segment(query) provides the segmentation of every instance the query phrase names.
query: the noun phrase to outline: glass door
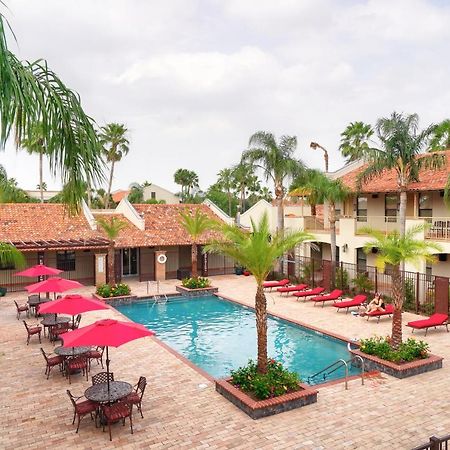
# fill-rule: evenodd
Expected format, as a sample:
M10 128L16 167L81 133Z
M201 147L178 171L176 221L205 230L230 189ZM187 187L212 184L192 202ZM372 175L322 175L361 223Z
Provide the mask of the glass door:
M123 276L130 276L138 274L138 248L126 248L122 250L122 272Z

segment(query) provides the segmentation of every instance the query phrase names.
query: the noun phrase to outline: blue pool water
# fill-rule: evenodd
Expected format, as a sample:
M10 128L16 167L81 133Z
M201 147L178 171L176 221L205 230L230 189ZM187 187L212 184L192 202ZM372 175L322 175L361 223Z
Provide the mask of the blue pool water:
M149 300L115 307L122 313L135 322L140 323L156 332L158 338L215 378L220 378L229 375L231 369L235 369L245 364L251 358L256 359L256 329L254 311L234 303L212 296L196 298L191 300L170 300L166 303L155 303ZM348 361L349 357L346 343L328 336L274 317L268 317L268 356L282 362L288 369L298 372L303 381L340 358ZM344 368L342 367L326 377L326 380L344 377ZM325 381L322 377L311 381L312 384Z

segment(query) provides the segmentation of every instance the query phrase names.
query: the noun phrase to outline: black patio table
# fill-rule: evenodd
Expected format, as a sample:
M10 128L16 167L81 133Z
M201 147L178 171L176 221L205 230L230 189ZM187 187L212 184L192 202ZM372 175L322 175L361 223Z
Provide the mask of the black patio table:
M108 394L108 383L102 383L96 384L88 388L85 392L85 397L89 400L100 403L109 403L114 402L121 399L125 397L131 393L133 388L131 384L127 382L121 381L110 381L109 384L110 388Z
M66 357L77 356L84 354L90 351L91 347L90 346L72 347L67 347L59 346L54 349L54 352L58 355Z
M30 308L34 309L34 314L37 318L38 313L37 315L36 307L41 304L46 303L51 301L51 299L43 298L42 299L37 296L30 296L30 297L27 302L30 307Z
M56 325L64 323L68 323L71 321L71 317L65 316L56 317L56 314L50 314L52 315L47 315L41 322L44 328L44 336L46 328L50 328ZM49 332L49 336L50 338L50 334Z

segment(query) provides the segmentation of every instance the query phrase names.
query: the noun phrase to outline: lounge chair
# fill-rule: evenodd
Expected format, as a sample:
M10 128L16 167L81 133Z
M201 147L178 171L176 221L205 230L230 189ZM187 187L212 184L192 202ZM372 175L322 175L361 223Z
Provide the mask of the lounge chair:
M387 315L391 316L393 314L394 310L394 308L392 304L386 304L386 307L384 311L376 310L366 314L367 318L368 321L370 317L377 317L378 319L377 323L379 322L381 317Z
M310 301L314 302L314 306L318 303L322 302L322 307L323 307L326 301L334 301L338 299L342 296L343 292L342 290L336 289L329 293L331 294L315 296L308 301Z
M291 286L287 286L278 288L277 291L278 292L282 294L285 293L288 295L293 292L300 291L302 291L308 288L309 287L305 284L296 284L298 285Z
M263 288L272 290L272 288L284 287L290 283L289 279L282 279L284 280L276 281L267 281L263 283Z
M332 306L336 307L338 312L339 312L340 309L346 308L346 315L348 312L350 307L357 307L359 308L366 301L367 297L368 296L364 295L360 294L361 295L356 295L353 299L340 301L341 302L334 302Z
M438 326L445 326L448 333L448 314L437 313L432 315L427 319L418 320L409 322L405 325L412 328L412 332L414 332L414 329L425 329L425 337L429 328L432 327L436 328Z
M321 293L325 291L325 288L321 287L317 287L312 289L304 291L294 292L293 295L298 298L303 298L304 300L308 297L320 295Z

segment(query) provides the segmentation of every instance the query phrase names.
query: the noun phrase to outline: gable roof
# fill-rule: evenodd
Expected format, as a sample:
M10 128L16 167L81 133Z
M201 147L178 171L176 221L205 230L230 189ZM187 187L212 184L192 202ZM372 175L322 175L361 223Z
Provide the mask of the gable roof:
M422 169L419 174L419 182L410 183L406 188L410 191L426 191L441 190L445 189L450 172L450 150L443 152L446 156L446 161L441 169ZM397 175L394 169L384 170L380 177L379 176L362 185L360 192L367 193L394 192L398 191L397 182ZM367 167L367 163L347 173L340 178L345 185L353 191L357 192L357 176Z

